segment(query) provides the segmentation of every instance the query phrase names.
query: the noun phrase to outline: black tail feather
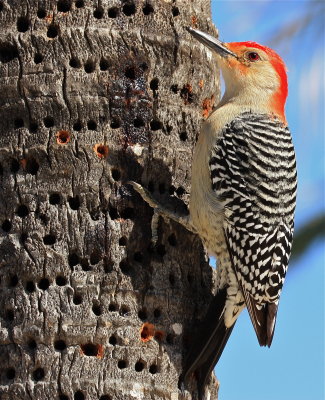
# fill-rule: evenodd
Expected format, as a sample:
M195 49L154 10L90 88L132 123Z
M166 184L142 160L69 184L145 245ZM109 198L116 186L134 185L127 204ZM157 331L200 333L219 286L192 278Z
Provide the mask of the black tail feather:
M223 351L233 329L235 325L235 322L230 328L226 328L223 324L214 335L215 336L211 341L215 346L215 352L211 352L210 356L199 368L197 372L198 380L197 385L198 383L198 390L199 400L203 400L204 398L205 387L206 387L208 380Z
M196 372L198 383L198 387L200 394L200 399L203 399L205 385L215 365L218 361L226 344L234 325L230 328L226 328L224 322L224 312L227 295L227 288L218 291L218 292L211 302L207 313L197 332L185 363L185 367L180 378L180 387L184 387L184 382L195 372Z

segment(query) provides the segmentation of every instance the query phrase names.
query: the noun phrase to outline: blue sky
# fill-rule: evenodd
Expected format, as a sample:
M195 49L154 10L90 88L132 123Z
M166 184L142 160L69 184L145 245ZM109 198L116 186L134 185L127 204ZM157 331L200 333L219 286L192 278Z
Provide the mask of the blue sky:
M271 349L260 348L246 310L241 315L215 371L221 384L218 400L324 400L324 280L325 248L324 241L317 240L297 262L291 263L281 298L275 335ZM325 209L324 200L324 69L324 52L325 26L314 21L302 35L296 34L282 42L271 40L280 28L287 27L298 17L305 17L311 9L311 1L304 0L298 1L224 1L212 0L212 10L213 20L219 30L220 39L227 42L252 40L272 47L280 54L287 64L289 72L289 96L287 104L287 117L296 149L299 180L296 219L297 229L305 222Z

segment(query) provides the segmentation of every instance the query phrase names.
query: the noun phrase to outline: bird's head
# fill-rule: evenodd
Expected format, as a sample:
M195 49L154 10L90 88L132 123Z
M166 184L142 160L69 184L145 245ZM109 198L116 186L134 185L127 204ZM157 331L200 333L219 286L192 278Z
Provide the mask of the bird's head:
M285 122L284 108L288 92L288 87L286 70L286 66L281 58L276 52L269 48L254 42L240 42L224 43L208 34L188 27L188 31L198 40L210 49L217 58L226 84L226 91L225 96L228 101L232 98L240 99L241 102L250 105L255 103L261 105L266 109L275 114L283 121Z

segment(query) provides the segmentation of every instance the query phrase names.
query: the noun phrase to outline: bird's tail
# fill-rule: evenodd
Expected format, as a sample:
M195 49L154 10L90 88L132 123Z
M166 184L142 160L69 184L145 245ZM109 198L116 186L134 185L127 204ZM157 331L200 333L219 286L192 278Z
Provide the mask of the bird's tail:
M194 372L196 377L198 386L199 400L203 400L206 383L214 367L218 361L221 355L234 326L234 324L228 329L224 323L224 317L225 305L227 297L227 287L218 291L210 305L204 320L201 324L192 345L185 363L185 367L179 381L180 389L183 389L185 383Z

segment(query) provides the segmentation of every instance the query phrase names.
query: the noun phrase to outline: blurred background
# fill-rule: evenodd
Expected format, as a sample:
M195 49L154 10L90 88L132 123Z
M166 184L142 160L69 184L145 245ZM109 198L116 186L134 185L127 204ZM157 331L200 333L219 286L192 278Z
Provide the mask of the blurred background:
M324 236L325 232L324 167L324 98L325 84L324 80L325 8L325 1L308 0L290 1L265 0L255 1L227 1L211 0L213 20L219 31L219 38L226 42L251 40L267 45L277 51L287 64L289 80L289 96L287 104L287 117L296 150L299 182L296 215L296 222L293 254L281 298L275 334L271 349L260 348L246 310L241 315L215 371L221 385L219 395L219 400L324 400L324 279L325 251Z

